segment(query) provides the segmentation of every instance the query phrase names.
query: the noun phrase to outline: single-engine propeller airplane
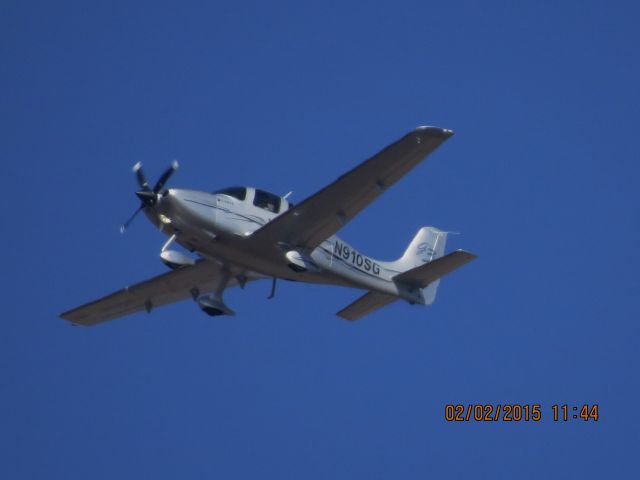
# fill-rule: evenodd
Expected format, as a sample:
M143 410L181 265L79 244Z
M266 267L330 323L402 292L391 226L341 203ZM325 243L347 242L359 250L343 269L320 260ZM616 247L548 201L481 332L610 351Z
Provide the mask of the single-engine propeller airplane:
M61 314L62 318L76 325L92 325L143 310L148 312L157 307L190 298L208 315L235 315L222 299L226 288L261 279L272 279L271 299L275 293L277 279L351 287L368 292L336 314L347 320L356 320L400 298L413 304L430 305L435 299L440 278L477 257L473 254L460 249L444 255L447 232L431 227L424 227L419 230L402 256L394 261L382 261L366 256L336 236L337 231L453 134L452 130L423 126L417 128L321 190L295 205L288 201L288 194L283 197L253 187L231 187L211 193L200 191L163 187L179 165L174 161L151 189L138 162L133 168L140 188L136 194L141 202L140 207L122 227L123 231L140 211L169 238L161 249L160 258L172 270ZM169 247L178 243L198 259Z

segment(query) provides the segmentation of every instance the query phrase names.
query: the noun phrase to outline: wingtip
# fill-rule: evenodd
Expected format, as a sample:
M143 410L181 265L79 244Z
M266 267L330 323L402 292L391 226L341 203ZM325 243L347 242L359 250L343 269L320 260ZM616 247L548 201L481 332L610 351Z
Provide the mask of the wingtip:
M443 128L432 126L418 126L413 132L420 133L424 133L435 136L439 136L447 138L453 135L454 131L450 129Z
M476 259L479 257L476 254L462 249L459 249L455 251L458 252L459 252L460 255L462 255L468 259L468 261L471 261Z
M58 318L62 320L63 320L69 324L74 327L86 327L91 325L82 321L82 319L75 318L71 315L69 314L73 311L68 311L60 314L59 314Z

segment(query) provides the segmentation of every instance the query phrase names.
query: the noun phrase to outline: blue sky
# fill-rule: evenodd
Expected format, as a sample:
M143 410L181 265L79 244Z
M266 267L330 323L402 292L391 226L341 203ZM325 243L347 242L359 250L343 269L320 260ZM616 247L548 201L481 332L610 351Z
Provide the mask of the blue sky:
M638 362L640 237L637 130L639 123L638 6L633 2L396 2L175 2L6 2L0 7L1 97L0 121L4 203L2 326L0 341L0 474L4 478L382 478L573 478L636 477L640 439ZM360 294L354 291L295 284L281 284L276 300L266 300L270 285L259 283L226 294L238 317L209 319L190 301L92 328L73 328L56 317L61 311L166 270L157 257L164 238L140 217L123 237L117 229L138 205L130 167L139 160L154 180L174 157L182 162L170 185L210 190L237 184L251 184L301 200L421 123L455 129L456 135L344 229L341 236L369 255L385 259L397 258L421 225L462 232L447 245L476 252L480 259L442 281L436 303L427 309L396 303L352 325L333 316ZM544 418L538 423L447 423L443 416L446 403L541 403ZM600 404L600 422L553 422L551 404Z

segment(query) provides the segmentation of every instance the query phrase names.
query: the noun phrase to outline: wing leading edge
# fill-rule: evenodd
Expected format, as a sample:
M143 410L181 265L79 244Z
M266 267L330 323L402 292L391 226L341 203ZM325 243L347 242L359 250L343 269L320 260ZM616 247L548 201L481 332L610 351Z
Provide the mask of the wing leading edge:
M249 241L262 244L283 242L292 246L306 248L312 250L337 231L386 190L424 159L442 143L454 133L450 130L434 127L419 127L340 177L332 183L273 220L249 236Z
M157 307L191 298L195 292L205 293L215 289L223 274L220 265L207 260L199 260L196 264L166 273L125 288L99 299L63 313L59 317L78 325L90 326L136 312L145 310L149 311ZM227 284L227 288L237 285L238 281L232 277Z

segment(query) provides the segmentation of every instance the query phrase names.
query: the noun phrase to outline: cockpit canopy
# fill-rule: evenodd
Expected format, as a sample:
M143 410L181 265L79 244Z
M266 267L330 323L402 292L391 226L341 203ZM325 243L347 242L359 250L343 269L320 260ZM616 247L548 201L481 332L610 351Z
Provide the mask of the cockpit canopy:
M228 187L211 193L216 194L221 194L228 195L239 200L244 201L246 197L247 189L246 187Z
M289 203L280 196L263 190L244 187L229 187L213 192L215 194L220 194L227 195L241 201L250 201L255 206L273 213L279 213L289 208Z
M281 197L268 192L262 190L256 189L253 202L254 205L261 208L274 213L279 213L281 205Z

